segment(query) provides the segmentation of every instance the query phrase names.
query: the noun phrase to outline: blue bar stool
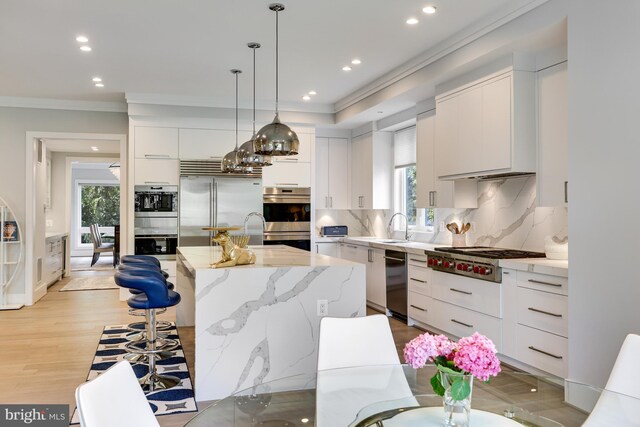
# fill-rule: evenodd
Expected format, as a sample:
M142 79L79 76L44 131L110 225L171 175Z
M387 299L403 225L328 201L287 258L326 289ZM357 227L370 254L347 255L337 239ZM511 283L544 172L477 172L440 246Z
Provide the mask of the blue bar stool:
M160 261L156 258L152 256L148 255L126 255L122 256L120 262L123 263L147 263L155 265L159 268L161 267Z
M156 355L162 352L175 350L178 346L178 341L169 339L158 339L156 328L156 310L177 305L181 299L179 294L167 288L166 283L157 276L137 276L119 271L115 274L114 280L118 285L126 288L140 290L141 294L132 295L127 302L131 308L142 309L148 312L147 334L145 342L130 342L125 347L130 353L147 355L149 371L140 381L144 392L150 392L156 390L172 388L179 383L180 379L176 377L158 374L156 366Z

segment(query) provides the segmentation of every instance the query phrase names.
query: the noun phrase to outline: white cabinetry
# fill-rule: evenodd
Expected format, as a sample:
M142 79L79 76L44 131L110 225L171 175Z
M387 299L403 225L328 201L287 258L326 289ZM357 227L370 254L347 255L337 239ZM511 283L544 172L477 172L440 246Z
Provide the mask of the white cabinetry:
M385 250L377 248L368 248L367 253L366 278L366 297L368 302L374 307L383 310L386 308L386 277Z
M339 257L339 242L315 242L316 249L316 253L333 257Z
M134 151L135 155L134 170L134 181L135 185L178 185L179 177L179 163L178 159L179 151L179 135L178 128L135 126Z
M45 255L43 269L43 280L46 284L50 284L59 280L65 273L66 251L66 244L67 238L64 236L60 236L56 237L45 239Z
M298 137L299 141L299 152L297 155L289 156L276 156L271 159L275 162L299 162L310 163L311 161L312 141L315 135L307 133L303 133L300 129L293 129L296 133ZM305 131L308 132L308 129Z
M536 177L537 187L537 206L563 206L568 202L568 177L567 173L568 165L568 107L567 84L567 63L565 62L538 72L538 172Z
M452 179L474 176L507 173L532 173L536 171L535 152L535 74L530 72L508 70L441 94L436 99L436 124L435 139L436 175L441 178Z
M310 163L313 140L312 134L304 133L296 130L300 143L299 154L295 156L276 156L272 157L272 166L262 168L263 179L263 186L268 187L311 187L311 163Z
M433 305L431 295L431 274L432 270L426 267L427 257L423 255L408 254L408 270L407 274L408 282L408 324L412 326L416 320L424 324L429 324Z
M437 179L435 167L436 163L435 150L435 109L417 116L416 135L417 186L416 207L421 208L477 208L477 183L472 180L446 181Z
M349 209L349 141L345 138L327 138L321 137L316 139L316 208L333 209Z
M393 134L389 132L372 132L352 139L351 162L351 209L389 209L391 205L392 168L393 148Z
M213 158L222 158L235 147L235 130L207 129L199 129L181 128L179 131L179 158L191 160L207 160ZM251 138L251 132L242 130L238 132L238 145L242 144Z

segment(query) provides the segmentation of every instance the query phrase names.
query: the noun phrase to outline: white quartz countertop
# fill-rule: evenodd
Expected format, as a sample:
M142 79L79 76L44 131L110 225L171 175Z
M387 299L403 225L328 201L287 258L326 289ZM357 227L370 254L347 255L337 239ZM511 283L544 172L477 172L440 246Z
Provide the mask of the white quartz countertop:
M433 250L437 247L450 246L448 245L427 243L423 242L409 241L403 241L396 239L391 239L372 237L346 237L342 239L343 242L383 249L387 249L416 254L424 255L424 250Z
M256 263L254 264L231 267L226 268L243 269L248 269L276 267L290 267L343 266L356 265L356 263L341 259L313 253L283 245L270 245L268 246L248 246L256 254ZM222 251L219 246L211 247L206 246L204 247L178 247L178 256L182 256L183 260L194 270L203 269L211 270L211 265L221 259Z
M49 232L45 233L45 239L51 239L64 237L69 235L69 233L67 232Z
M519 270L564 277L568 277L568 260L557 260L542 258L527 258L525 259L503 259L499 261L500 267L505 268Z

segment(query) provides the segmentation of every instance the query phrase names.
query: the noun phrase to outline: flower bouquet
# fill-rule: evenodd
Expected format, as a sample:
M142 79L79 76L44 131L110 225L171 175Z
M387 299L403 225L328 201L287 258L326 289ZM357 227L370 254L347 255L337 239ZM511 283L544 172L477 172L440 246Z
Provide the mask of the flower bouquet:
M496 355L497 351L492 341L488 338L476 332L470 336L461 338L456 343L443 335L422 334L405 344L404 353L405 361L415 369L421 368L430 362L435 364L437 371L430 381L435 393L443 397L445 412L445 426L467 426L469 421L472 386L473 377L486 382L490 376L496 376L500 371L500 362Z

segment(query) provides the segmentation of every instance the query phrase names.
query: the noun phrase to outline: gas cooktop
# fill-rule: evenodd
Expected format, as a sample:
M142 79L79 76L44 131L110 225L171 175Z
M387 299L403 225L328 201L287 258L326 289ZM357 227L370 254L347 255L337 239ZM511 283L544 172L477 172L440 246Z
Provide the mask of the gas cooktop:
M528 258L542 258L546 256L545 253L510 249L495 248L480 246L475 246L471 247L441 247L435 248L435 251L446 252L446 253L468 255L492 259L505 259Z

